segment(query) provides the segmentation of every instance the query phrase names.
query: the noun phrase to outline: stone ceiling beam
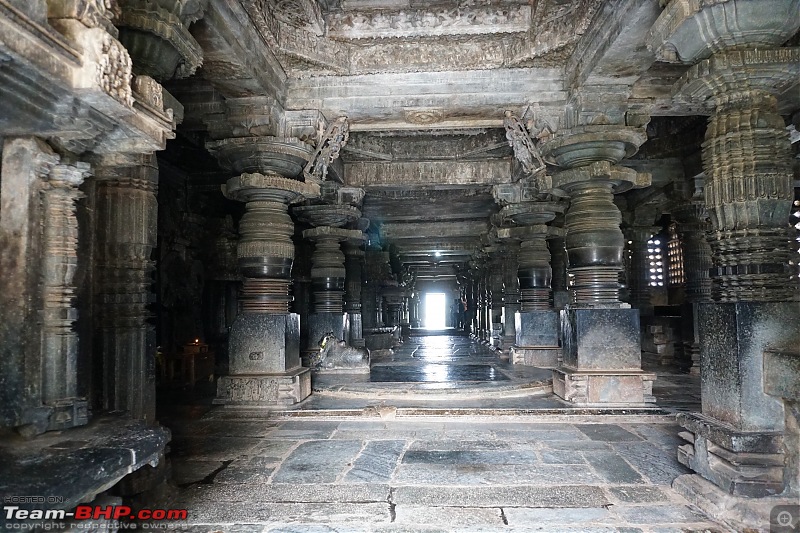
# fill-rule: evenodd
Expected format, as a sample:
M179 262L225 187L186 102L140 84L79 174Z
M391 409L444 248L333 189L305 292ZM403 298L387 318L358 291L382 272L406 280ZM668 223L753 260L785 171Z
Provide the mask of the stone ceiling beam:
M374 162L353 162L345 165L348 185L356 187L425 187L430 189L465 186L489 185L511 182L511 168L510 161L506 159L496 159L483 161L446 161L378 163Z
M658 2L647 0L613 0L605 3L603 8L596 16L591 27L579 42L566 67L566 72L570 73L565 86L576 87L585 85L622 84L632 84L655 62L655 55L644 47L645 37L660 13Z
M466 220L449 222L385 223L381 226L381 235L385 238L394 241L401 239L417 239L421 236L428 238L471 237L477 237L487 232L487 220Z
M203 58L202 77L212 83L225 97L238 97L260 95L272 96L281 103L286 97L286 74L274 55L254 26L248 14L238 1L220 0L211 0L204 18L191 26L191 32L203 50Z
M351 122L351 131L373 131L484 127L502 127L503 111L508 108L521 114L533 103L561 108L566 101L567 95L563 88L563 70L550 68L534 68L443 72L391 73L336 77L318 77L289 80L287 109L319 108L327 115L347 115Z

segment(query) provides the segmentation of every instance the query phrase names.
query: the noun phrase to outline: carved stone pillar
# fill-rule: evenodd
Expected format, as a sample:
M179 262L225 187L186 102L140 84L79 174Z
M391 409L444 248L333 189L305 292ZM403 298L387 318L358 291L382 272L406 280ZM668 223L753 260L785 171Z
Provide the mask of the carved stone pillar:
M57 164L50 171L47 186L43 191L43 241L44 249L43 264L42 361L42 399L44 404L54 409L48 429L61 429L86 424L88 420L88 407L86 399L78 397L78 334L73 328L79 314L74 306L75 285L74 280L77 264L78 225L76 215L76 202L82 195L77 188L89 174L89 165L85 163Z
M344 249L346 274L345 291L345 310L348 314L349 332L347 340L348 344L355 347L364 347L365 343L363 335L362 306L362 284L364 260L365 253L358 244L351 243L344 243Z
M344 312L344 301L346 277L345 255L342 251L340 243L347 241L355 245L363 241L363 233L357 230L348 230L338 227L321 226L303 231L303 237L316 243L312 259L311 277L313 294L312 311L309 317L308 332L308 345L303 349L310 352L319 349L319 341L331 331L337 339L346 340L350 330L348 319L349 315Z
M640 176L634 171L617 165L624 157L632 155L646 139L643 129L623 126L582 126L557 135L544 146L545 158L566 169L553 176L553 186L568 192L572 200L565 217L566 245L570 275L572 279L572 301L561 313L563 361L560 367L554 370L554 393L573 403L592 404L642 405L653 401L652 382L656 376L641 371L641 349L638 311L620 302L619 276L623 268L623 235L620 229L621 213L613 201L613 194L630 188L649 184L649 175Z
M503 253L504 257L503 266L503 331L502 346L504 351L509 351L516 341L515 316L519 309L519 299L520 295L519 286L519 281L517 273L519 262L519 240L511 238L504 238Z
M127 411L132 417L155 421L155 332L148 307L155 299L152 291L154 263L150 256L157 243L157 198L158 169L155 155L116 155L99 160L96 165L95 272L95 353L102 354L103 384L103 408L110 411Z
M559 352L559 340L558 336L559 322L558 314L553 308L551 284L552 279L551 256L547 242L548 237L563 235L561 230L544 224L537 224L528 226L497 230L500 236L521 239L517 273L520 290L520 310L515 317L515 328L516 336L514 345L511 349L511 359L512 363L548 368L557 367ZM555 215L555 209L564 207L554 205L550 215L544 218L552 219Z
M713 255L711 302L699 305L702 412L678 415L689 443L679 447L678 459L699 475L678 477L674 487L712 515L725 514L725 520L739 522L739 527L760 527L769 522L770 510L779 503L797 505L798 489L784 470L786 429L785 405L767 392L774 384L765 369L764 350L793 353L800 342L797 276L789 264L793 234L788 221L793 198L790 142L776 101L800 76L800 48L777 48L800 29L800 0L754 2L731 0L713 4L694 5L687 10L681 1L668 4L651 30L649 46L667 60L694 63L674 86L675 96L713 108L703 145L706 207L713 226L708 238Z
M230 374L219 379L216 403L228 405L264 407L297 403L311 394L310 371L301 366L299 348L299 315L289 312L291 273L295 247L290 239L294 233L294 225L288 213L289 204L319 195L319 189L317 185L286 178L274 173L266 174L246 173L229 180L223 188L224 194L230 199L245 202L246 211L240 222L239 229L240 237L237 249L238 265L244 279L241 296L241 313L232 326L229 339Z
M567 274L567 258L565 244L565 240L563 236L554 237L549 240L549 247L551 254L552 278L553 307L558 310L563 309L569 301L570 296L568 291Z
M502 349L503 317L503 273L504 259L501 253L502 246L494 245L487 250L491 253L489 268L487 273L489 290L491 295L490 326L491 337L490 342L493 347L497 349Z
M74 204L80 196L77 188L88 174L88 164L59 162L60 158L42 140L32 138L7 138L2 146L2 178L0 182L0 271L2 320L0 320L0 369L3 385L0 389L0 426L15 427L23 436L30 437L48 430L57 430L86 424L88 420L87 401L79 396L77 363L78 353L78 336L74 329L77 312L74 302L78 230Z
M699 304L709 301L711 292L711 281L708 273L712 265L711 258L711 249L706 239L706 235L711 228L707 216L701 185L695 190L701 194L695 194L691 198L679 203L672 208L672 214L677 223L682 248L684 269L686 302L682 310L684 351L691 356L690 374L700 375L700 371ZM701 175L693 181L702 182L705 176Z

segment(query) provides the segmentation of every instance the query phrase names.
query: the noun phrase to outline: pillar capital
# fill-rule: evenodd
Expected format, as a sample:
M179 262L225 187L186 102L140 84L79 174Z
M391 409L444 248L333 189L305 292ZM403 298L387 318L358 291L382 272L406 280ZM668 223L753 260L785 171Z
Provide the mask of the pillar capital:
M191 76L202 63L203 56L201 47L188 30L189 25L203 17L208 0L195 0L190 2L183 0L162 0L155 2L148 0L119 0L121 11L116 23L119 29L119 39L129 52L133 60L133 70L138 74L146 74L160 81Z
M660 61L675 63L694 63L726 49L757 48L762 49L780 46L800 29L800 0L761 0L757 2L741 0L706 1L702 0L669 0L648 34L647 45Z

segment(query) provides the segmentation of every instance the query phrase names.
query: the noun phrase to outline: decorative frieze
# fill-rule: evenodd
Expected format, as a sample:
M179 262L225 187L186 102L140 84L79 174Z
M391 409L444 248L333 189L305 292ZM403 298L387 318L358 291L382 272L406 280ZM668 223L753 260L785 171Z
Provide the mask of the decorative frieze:
M531 7L527 5L488 5L473 7L461 7L434 10L372 11L350 11L331 13L326 16L329 36L334 39L346 40L379 39L409 37L434 37L446 35L472 35L527 32L530 26Z

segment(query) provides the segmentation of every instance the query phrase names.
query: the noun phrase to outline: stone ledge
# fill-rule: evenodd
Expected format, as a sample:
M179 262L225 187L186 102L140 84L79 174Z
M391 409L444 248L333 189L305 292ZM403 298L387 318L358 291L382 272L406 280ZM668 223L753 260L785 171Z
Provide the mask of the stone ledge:
M701 436L732 452L741 453L777 454L782 453L783 437L782 432L749 432L737 430L730 426L699 413L679 413L677 420L680 425L697 436Z
M86 426L69 430L47 433L28 441L7 430L0 433L0 495L30 495L45 498L43 503L12 502L23 509L51 508L70 509L83 502L91 501L98 494L112 487L124 477L147 464L156 465L171 437L170 429L159 426L150 426L141 421L118 416L108 416L95 418Z

